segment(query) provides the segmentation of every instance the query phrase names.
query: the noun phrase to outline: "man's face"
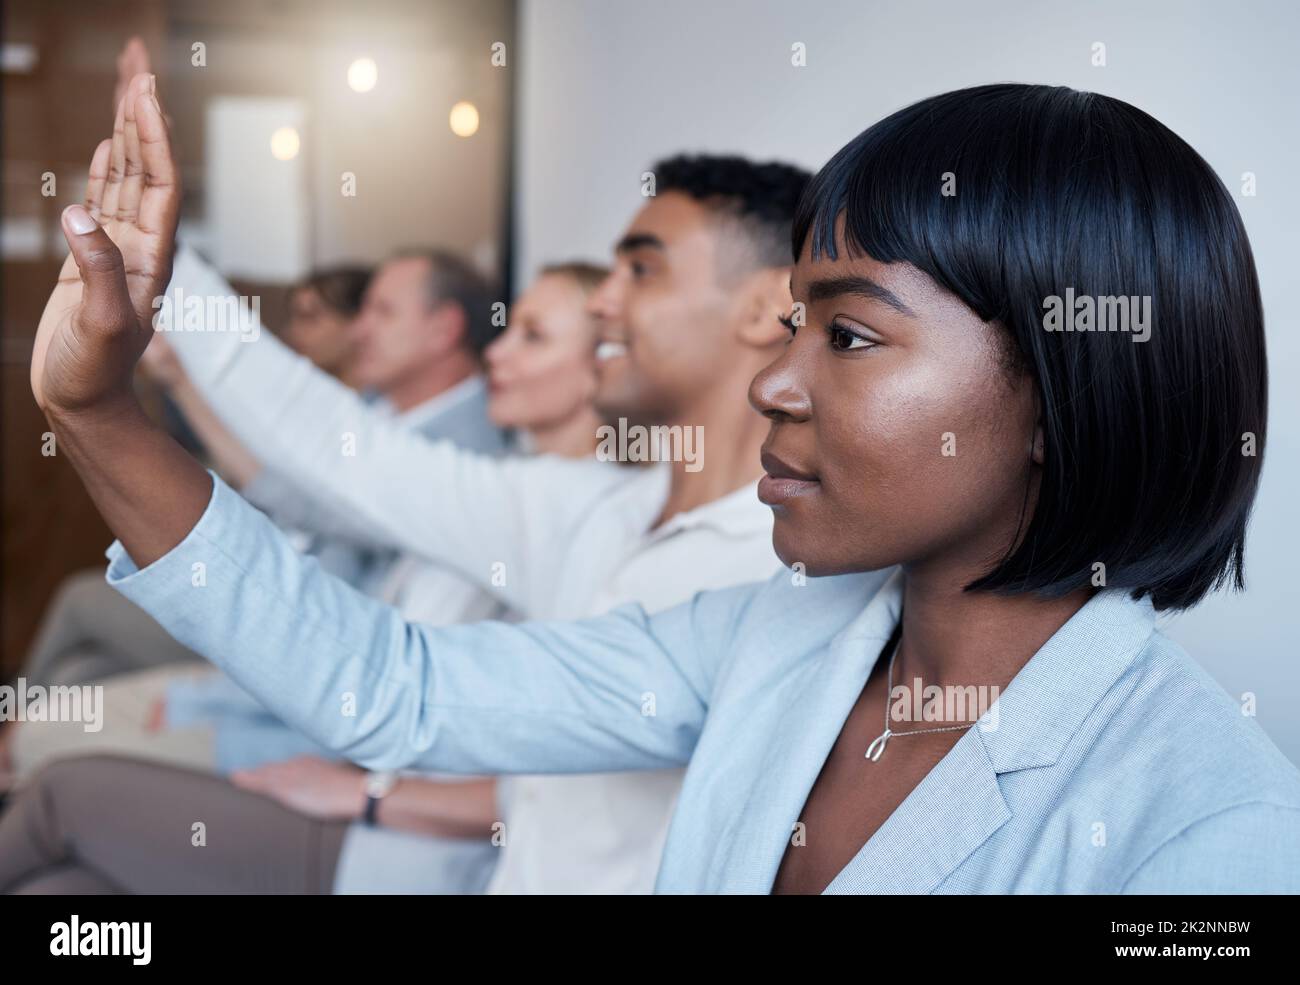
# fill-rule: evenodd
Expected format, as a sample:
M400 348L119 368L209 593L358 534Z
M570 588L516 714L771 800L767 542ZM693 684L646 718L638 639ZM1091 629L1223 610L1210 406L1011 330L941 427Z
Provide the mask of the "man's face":
M447 350L445 332L439 332L437 311L429 301L429 261L417 257L395 259L383 265L368 285L361 310L351 326L356 348L353 365L356 384L361 387L389 391L404 380L425 370L431 362L443 357Z
M589 298L588 311L597 319L599 340L595 407L607 421L622 417L633 423L694 423L682 420L733 357L737 342L729 328L733 297L717 278L720 231L707 209L680 192L666 192L654 198L637 213L617 247L613 271Z

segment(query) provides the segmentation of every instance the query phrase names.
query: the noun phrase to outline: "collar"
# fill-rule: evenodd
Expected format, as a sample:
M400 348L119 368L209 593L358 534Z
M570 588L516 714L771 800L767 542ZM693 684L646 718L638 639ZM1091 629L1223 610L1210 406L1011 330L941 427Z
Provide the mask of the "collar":
M1141 653L1155 630L1156 614L1149 596L1134 601L1127 590L1106 589L1096 594L1043 645L998 697L995 720L989 711L974 728L982 741L993 769L999 774L1054 764L1099 702Z
M658 540L689 529L707 528L732 538L748 538L757 534L770 533L772 522L771 510L757 499L757 479L719 498L687 511L676 514L648 532L648 540ZM667 497L671 479L669 470L666 466L663 499Z
M485 381L481 375L475 374L463 380L438 394L402 412L397 412L389 400L382 396L376 398L374 406L412 428L418 428L433 418L445 413L470 400L485 394Z

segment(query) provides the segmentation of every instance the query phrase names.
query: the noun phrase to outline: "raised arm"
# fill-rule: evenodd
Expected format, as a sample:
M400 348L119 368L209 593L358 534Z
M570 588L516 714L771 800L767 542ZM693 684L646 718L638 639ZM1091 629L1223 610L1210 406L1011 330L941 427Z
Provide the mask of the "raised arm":
M630 604L601 617L573 623L482 623L438 628L407 622L397 610L357 592L296 552L268 519L218 480L202 518L179 546L141 571L114 545L109 581L186 645L211 659L274 714L328 749L368 768L413 768L470 774L614 771L672 766L688 761L703 724L718 655L726 652L748 607L753 587L703 594L690 603L652 616Z
M133 78L118 109L112 141L101 142L92 160L86 207L73 206L64 211L62 223L71 251L40 321L33 353L31 387L55 434L57 454L67 455L111 529L137 561L146 565L178 544L195 524L211 496L212 480L203 468L144 414L132 390L133 369L150 338L154 302L168 283L180 196L179 181L151 74Z
M293 484L309 514L310 526L330 535L421 556L454 569L499 596L516 611L531 612L537 589L548 591L552 563L597 502L632 475L607 463L494 458L423 437L371 406L355 392L292 351L255 321L244 324L241 331L195 330L222 327L184 323L179 305L161 310L159 324L201 396L253 456ZM168 295L214 310L228 310L234 289L192 250L178 250ZM499 561L512 573L506 585L492 584L492 572Z

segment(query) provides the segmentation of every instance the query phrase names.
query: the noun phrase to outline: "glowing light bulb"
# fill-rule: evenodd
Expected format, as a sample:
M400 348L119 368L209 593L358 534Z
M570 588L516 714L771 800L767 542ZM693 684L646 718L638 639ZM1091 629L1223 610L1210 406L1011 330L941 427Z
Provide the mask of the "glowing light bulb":
M376 86L378 73L377 65L374 60L368 57L363 57L353 61L348 68L347 77L350 88L359 93L365 93L370 91Z
M292 127L281 127L272 134L270 142L271 152L276 159L283 161L289 161L296 157L300 149L300 138L298 132Z
M449 117L449 124L453 133L461 137L470 137L479 129L479 114L477 109L471 102L461 101L452 107Z

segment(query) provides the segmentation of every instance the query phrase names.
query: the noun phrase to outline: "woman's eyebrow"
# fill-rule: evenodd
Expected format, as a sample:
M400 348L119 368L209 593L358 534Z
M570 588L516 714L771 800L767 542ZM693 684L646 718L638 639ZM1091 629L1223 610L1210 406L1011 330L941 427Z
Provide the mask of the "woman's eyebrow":
M845 295L856 295L871 300L883 302L905 316L916 317L914 312L890 290L863 276L845 276L815 280L810 282L807 289L809 304Z

